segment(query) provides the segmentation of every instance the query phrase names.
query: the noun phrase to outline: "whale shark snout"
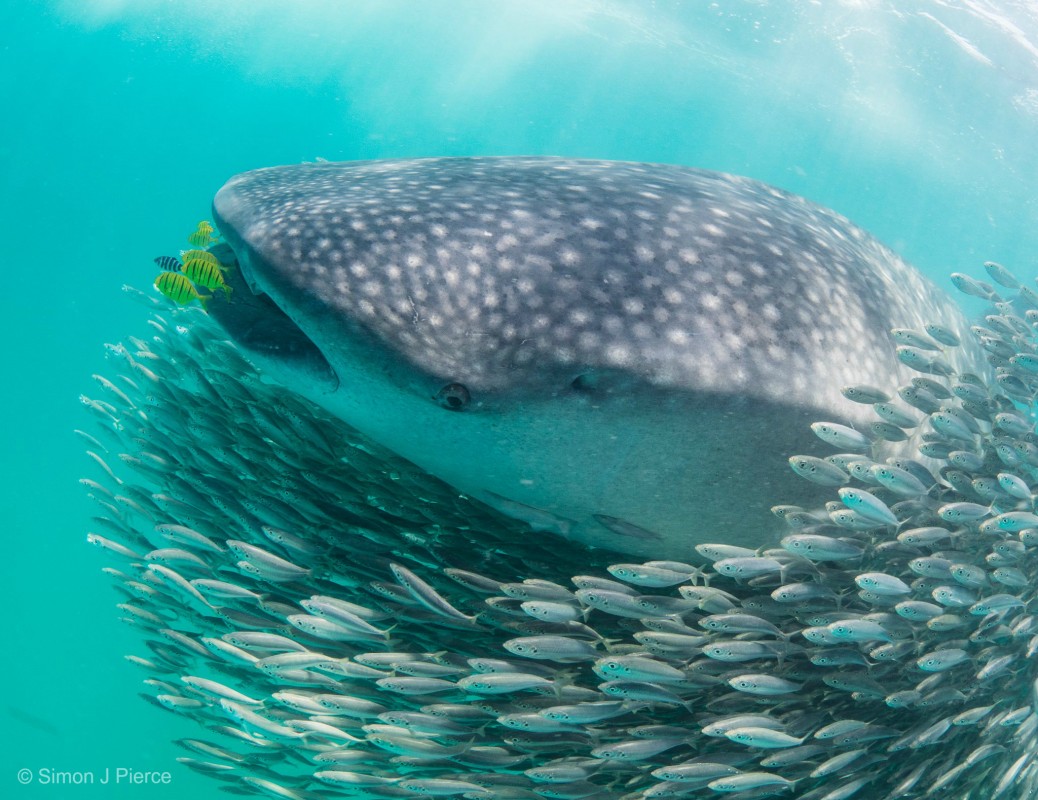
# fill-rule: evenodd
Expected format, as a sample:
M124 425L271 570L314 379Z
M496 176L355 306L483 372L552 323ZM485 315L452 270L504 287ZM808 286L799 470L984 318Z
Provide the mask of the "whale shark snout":
M787 456L820 449L808 425L819 418L865 428L871 410L842 397L841 386L864 383L892 389L911 373L895 359L889 329L938 321L955 331L967 325L952 302L891 251L840 215L750 179L683 167L567 159L502 157L303 164L257 170L233 177L214 197L214 217L240 267L235 294L212 311L227 332L285 384L430 473L541 531L644 557L686 558L696 544L719 538L756 548L769 540L774 521L767 509L776 502L811 503L813 492L786 465Z

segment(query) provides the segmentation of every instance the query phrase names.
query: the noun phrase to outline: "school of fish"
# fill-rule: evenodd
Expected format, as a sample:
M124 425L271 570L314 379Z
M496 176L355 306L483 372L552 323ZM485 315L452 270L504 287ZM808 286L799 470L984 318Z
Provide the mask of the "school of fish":
M820 453L791 455L790 468L818 487L818 507L774 506L789 531L776 545L756 551L724 544L699 545L685 562L626 563L608 553L542 534L455 491L262 376L198 307L171 307L137 293L153 309L148 336L108 347L113 376L95 375L98 396L81 400L98 424L76 432L87 442L92 474L82 481L99 507L87 540L106 551L123 618L142 632L146 650L126 657L144 669L147 700L200 723L199 738L182 739L182 765L224 782L228 791L282 797L660 798L789 796L809 800L944 798L983 800L1031 797L1037 789L1038 619L1032 607L1038 563L1038 438L1032 413L1038 385L1038 296L998 264L988 263L993 285L956 273L955 286L992 304L971 334L988 353L990 375L956 374L945 359L959 338L940 326L891 332L898 358L919 374L903 387L846 386L847 400L875 406L877 427L867 435L824 419L815 424ZM870 460L871 435L918 440L921 459Z
M186 239L194 249L182 251L179 257L167 255L156 257L154 261L161 271L154 281L155 288L163 295L178 305L186 305L198 300L204 310L215 291L222 291L226 299L232 291L225 281L223 270L227 268L209 249L219 241L211 223L203 220L198 223L195 230ZM200 293L203 288L207 293Z

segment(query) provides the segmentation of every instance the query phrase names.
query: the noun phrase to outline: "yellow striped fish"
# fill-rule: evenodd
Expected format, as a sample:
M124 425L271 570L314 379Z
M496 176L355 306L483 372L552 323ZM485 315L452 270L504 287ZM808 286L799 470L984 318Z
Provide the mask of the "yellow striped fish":
M211 292L221 288L229 296L231 289L226 284L218 261L199 257L184 258L181 271L195 286L205 288Z
M192 259L199 260L209 263L223 270L225 267L213 254L205 250L199 249L181 251L181 260L185 262Z
M193 300L198 300L205 308L211 295L201 295L186 275L181 273L164 271L156 279L154 285L163 295L180 305L186 305Z
M195 247L207 247L215 243L218 240L213 236L214 228L208 221L202 221L198 223L195 231L188 237L188 242Z

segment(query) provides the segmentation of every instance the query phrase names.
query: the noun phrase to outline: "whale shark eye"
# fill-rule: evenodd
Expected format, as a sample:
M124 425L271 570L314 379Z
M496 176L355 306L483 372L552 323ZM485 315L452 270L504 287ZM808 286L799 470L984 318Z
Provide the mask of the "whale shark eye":
M436 394L434 398L442 407L451 410L459 411L465 408L470 402L470 394L466 387L459 383L450 383L441 388Z

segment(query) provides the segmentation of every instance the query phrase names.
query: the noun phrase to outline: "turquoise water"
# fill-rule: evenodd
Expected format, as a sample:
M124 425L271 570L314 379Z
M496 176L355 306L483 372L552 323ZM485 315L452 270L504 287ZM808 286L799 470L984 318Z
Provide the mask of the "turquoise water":
M217 797L217 786L176 765L173 738L196 734L196 726L150 707L137 697L144 674L121 658L140 649L137 634L117 621L116 597L98 570L109 562L83 541L93 509L75 480L95 474L72 430L90 423L75 398L94 389L90 374L106 371L102 344L142 332L144 312L125 297L119 286L151 282L154 256L179 247L185 230L207 215L210 198L231 173L254 167L303 161L465 154L548 154L679 163L745 174L796 192L848 215L944 285L952 270L980 276L980 262L997 259L1021 274L1037 274L1038 234L1038 14L1025 3L893 3L468 2L229 3L84 1L10 3L1 13L0 79L7 113L0 129L0 220L7 264L3 311L7 348L2 506L7 552L0 574L9 611L0 710L6 732L0 766L0 797ZM106 770L170 771L167 785L99 784ZM42 769L95 773L94 786L40 785ZM17 770L31 769L37 780L19 786Z

